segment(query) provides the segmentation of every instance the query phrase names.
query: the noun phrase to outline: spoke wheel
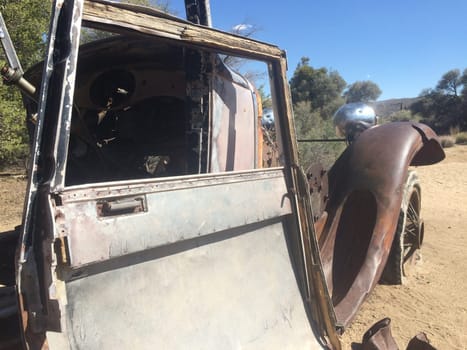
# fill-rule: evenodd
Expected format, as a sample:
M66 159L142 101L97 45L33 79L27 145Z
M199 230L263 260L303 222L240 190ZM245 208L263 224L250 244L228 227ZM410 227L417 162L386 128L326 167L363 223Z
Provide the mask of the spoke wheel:
M409 171L406 183L398 222L390 254L381 278L381 282L387 284L403 284L405 280L410 274L412 268L417 262L421 260L421 254L420 249L423 241L424 231L424 225L420 215L421 201L420 183L417 174L413 171Z

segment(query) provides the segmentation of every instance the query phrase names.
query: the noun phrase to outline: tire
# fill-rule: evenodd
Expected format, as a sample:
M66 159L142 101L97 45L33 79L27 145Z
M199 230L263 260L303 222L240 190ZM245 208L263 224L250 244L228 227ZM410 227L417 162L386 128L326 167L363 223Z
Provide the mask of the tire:
M386 284L404 284L407 278L410 274L411 267L421 260L421 254L420 249L423 242L424 228L423 221L420 216L421 206L421 189L419 180L415 171L409 171L404 190L400 213L394 238L389 256L381 278L381 283Z

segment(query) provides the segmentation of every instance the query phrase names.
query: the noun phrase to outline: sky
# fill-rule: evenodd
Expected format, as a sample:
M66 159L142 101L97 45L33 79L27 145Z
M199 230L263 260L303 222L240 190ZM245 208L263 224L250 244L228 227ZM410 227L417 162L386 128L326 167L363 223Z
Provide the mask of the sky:
M393 0L389 1L367 0L287 0L281 7L277 1L253 0L210 0L213 27L229 32L235 25L244 24L256 25L260 30L254 35L255 39L277 45L287 51L288 67L288 77L290 78L302 57L309 57L311 67L337 70L348 84L364 80L370 80L378 84L383 93L378 100L418 96L424 88L434 88L443 74L452 69L458 69L462 71L467 68L467 0ZM183 0L171 0L171 6L179 16L184 17Z

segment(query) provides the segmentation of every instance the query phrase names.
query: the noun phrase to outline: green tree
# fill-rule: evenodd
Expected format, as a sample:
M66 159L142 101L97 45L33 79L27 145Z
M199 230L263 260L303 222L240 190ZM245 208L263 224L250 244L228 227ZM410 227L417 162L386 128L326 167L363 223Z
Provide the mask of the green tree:
M344 93L345 98L347 103L356 102L365 102L376 101L382 92L378 85L371 81L368 80L364 81L358 81L350 85Z
M461 76L459 69L453 69L443 75L434 89L427 89L423 90L418 101L411 106L411 111L413 114L418 113L422 117L421 121L429 125L439 133L448 133L451 128L458 128L461 130L467 130L467 94L466 89L467 73L465 69Z
M465 93L467 92L467 68L465 69L464 69L463 73L459 80L462 85L463 85L463 89L462 92Z
M335 112L329 110L328 106L332 105L336 100L340 98L346 85L345 80L341 77L337 71L329 71L325 68L316 69L310 66L308 57L302 57L301 61L298 65L290 81L292 99L294 104L301 102L310 102L312 111L319 110L322 118L328 118Z
M0 0L0 10L8 27L9 33L14 44L23 69L27 69L43 58L45 46L45 34L48 27L51 5L51 1L43 0ZM0 90L0 167L20 162L26 157L28 149L27 142L27 133L25 123L25 114L22 104L21 96L17 88L1 84ZM5 64L6 60L2 51L0 57L1 65Z
M435 104L432 117L435 127L439 128L442 132L447 132L447 130L453 127L461 127L464 131L467 126L467 121L466 112L460 91L461 91L464 77L461 74L459 69L453 69L443 74L431 96Z
M460 71L459 69L454 69L445 73L437 84L436 89L441 93L445 95L458 96L458 91L462 82Z
M329 71L325 68L315 69L309 65L309 58L303 57L297 67L290 81L291 90L294 107L294 117L297 134L298 139L327 139L336 137L333 123L331 117L335 112L345 101L342 96L346 83L337 71ZM320 163L326 168L330 167L345 147L344 142L299 142L299 159L302 166L306 168L313 163Z
M264 109L267 108L272 108L272 99L270 95L265 91L265 87L264 84L258 87L258 89L257 89L261 99L262 108Z
M48 28L51 6L51 1L45 0L0 0L0 10L8 27L9 33L14 44L19 58L24 69L29 67L42 59L46 43L44 39ZM3 57L3 50L1 56Z

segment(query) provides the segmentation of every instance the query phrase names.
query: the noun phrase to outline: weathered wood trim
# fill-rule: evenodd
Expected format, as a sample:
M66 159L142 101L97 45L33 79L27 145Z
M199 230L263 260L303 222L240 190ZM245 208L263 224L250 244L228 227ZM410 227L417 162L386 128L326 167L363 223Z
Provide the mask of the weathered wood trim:
M84 0L84 4L83 21L90 26L118 32L125 29L172 39L180 40L193 45L201 45L230 54L247 55L252 58L262 60L279 59L285 55L283 51L275 46L264 43L247 38L234 35L210 28L196 25L174 17L169 18L169 15L155 11L150 12L142 11L130 10L128 6L119 6L118 4L101 1Z

